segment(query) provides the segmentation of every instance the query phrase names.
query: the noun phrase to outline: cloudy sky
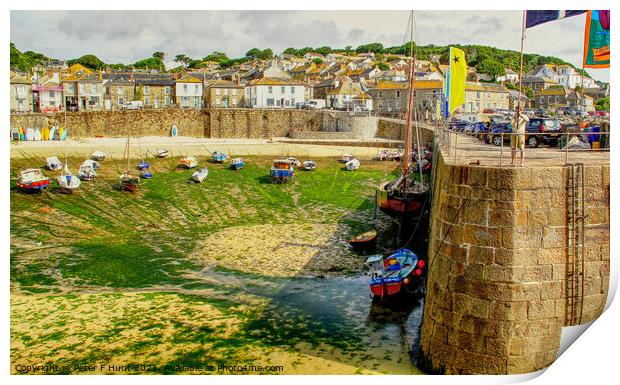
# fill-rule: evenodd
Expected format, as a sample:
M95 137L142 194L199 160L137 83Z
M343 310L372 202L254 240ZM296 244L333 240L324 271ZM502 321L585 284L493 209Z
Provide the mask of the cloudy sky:
M166 65L175 65L169 60L181 52L193 58L201 58L213 51L224 51L231 57L241 56L252 47L272 48L277 54L288 47L322 46L341 47L378 41L387 46L403 44L409 11L11 11L11 39L21 51L34 50L55 58L68 59L91 53L108 63L130 63L149 56L156 51L164 51L168 56ZM521 17L521 11L417 11L415 15L417 39L421 45L431 44L446 45L451 43L492 45L499 48L519 50ZM579 66L582 53L585 15L537 26L526 31L525 52L556 56ZM589 69L589 73L597 80L609 81L609 70Z

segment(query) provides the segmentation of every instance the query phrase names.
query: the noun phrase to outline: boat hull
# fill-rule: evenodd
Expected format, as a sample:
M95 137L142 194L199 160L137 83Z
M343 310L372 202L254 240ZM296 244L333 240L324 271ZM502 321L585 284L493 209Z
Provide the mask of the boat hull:
M381 211L386 214L393 217L398 217L406 215L416 215L421 212L425 202L427 193L416 194L409 198L403 198L392 196L385 190L385 186L383 184L379 189L377 197L377 204Z
M32 182L18 182L17 185L18 189L19 189L23 192L39 192L48 187L50 183L50 179L45 179L47 180L43 180Z

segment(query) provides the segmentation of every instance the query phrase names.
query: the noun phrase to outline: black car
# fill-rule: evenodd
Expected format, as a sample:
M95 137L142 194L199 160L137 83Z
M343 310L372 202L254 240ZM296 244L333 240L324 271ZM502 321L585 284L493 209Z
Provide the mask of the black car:
M541 143L550 146L557 146L561 130L561 125L558 120L549 118L531 118L526 125L526 142L527 146L533 148L538 147Z
M504 140L504 143L510 142L511 135L509 135L512 131L512 123L498 123L500 124L495 124L491 126L490 131L485 138L485 143L492 143L497 146L501 146L502 142L502 136ZM503 134L507 134L507 135L501 135Z

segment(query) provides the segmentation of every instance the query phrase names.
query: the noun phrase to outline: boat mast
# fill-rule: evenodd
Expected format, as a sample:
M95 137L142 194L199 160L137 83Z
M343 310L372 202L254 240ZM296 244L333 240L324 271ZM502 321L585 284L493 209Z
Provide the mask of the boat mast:
M411 151L412 143L411 138L413 106L414 82L413 80L415 72L415 58L413 54L413 11L412 9L410 19L410 62L408 91L408 102L405 137L404 160L402 163L402 175L407 176L409 171L411 159Z
M519 84L519 88L518 101L517 105L515 109L515 119L517 127L518 128L521 118L521 112L522 84L523 76L524 56L524 52L523 54L524 48L525 32L526 16L526 12L524 9L522 19L521 44L520 49L520 63Z

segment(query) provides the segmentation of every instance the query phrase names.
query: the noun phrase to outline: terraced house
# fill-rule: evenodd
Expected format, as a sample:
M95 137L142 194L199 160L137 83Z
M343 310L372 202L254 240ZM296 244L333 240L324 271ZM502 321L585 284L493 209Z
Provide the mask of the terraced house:
M479 113L491 109L508 109L509 105L509 93L507 88L501 84L491 83L481 83L467 82L465 88L465 101L463 107L463 112L468 113Z
M123 109L126 104L134 99L135 93L135 86L133 80L125 76L127 75L114 75L107 79L104 84L105 88L105 99L106 109L119 110Z
M195 77L188 74L185 74L176 80L176 103L178 107L192 109L203 109L203 81Z
M99 110L103 109L104 90L102 76L102 72L96 74L89 69L79 64L75 64L69 67L62 80L62 85L64 93L64 99L68 110L78 111L81 110Z
M55 72L56 73L49 73L37 79L36 82L32 84L32 89L33 111L45 113L61 111L64 107L63 100L63 85L61 82L59 73Z
M299 81L291 79L263 77L263 78L250 81L244 89L244 97L246 107L255 108L294 108L297 103L304 102L305 96L305 84Z
M242 85L237 83L224 80L205 81L205 99L204 103L205 107L214 108L238 108L243 107L243 100L244 90Z
M137 74L134 76L135 92L135 99L142 101L144 108L157 109L170 108L174 103L174 94L173 96L175 80L167 74Z
M32 84L27 75L23 76L14 72L10 72L10 112L32 112Z

